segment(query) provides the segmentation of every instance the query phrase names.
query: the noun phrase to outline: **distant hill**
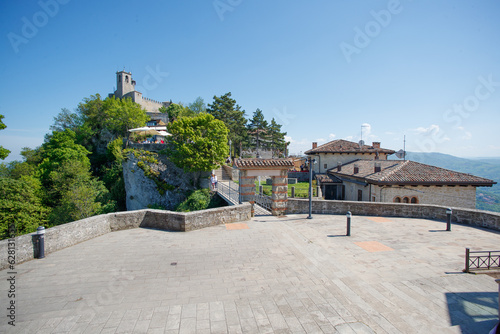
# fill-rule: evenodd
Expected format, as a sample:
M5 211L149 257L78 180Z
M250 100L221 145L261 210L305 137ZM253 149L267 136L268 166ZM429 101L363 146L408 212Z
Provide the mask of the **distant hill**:
M446 154L438 153L429 153L407 152L406 159L443 168L487 178L500 183L500 158L485 158L471 159L461 158ZM497 184L492 187L481 187L477 188L476 205L477 209L500 212L500 184Z

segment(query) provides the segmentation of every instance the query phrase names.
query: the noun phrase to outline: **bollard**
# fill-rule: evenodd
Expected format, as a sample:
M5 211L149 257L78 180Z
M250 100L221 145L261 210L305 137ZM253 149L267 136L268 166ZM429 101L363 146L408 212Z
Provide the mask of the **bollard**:
M350 236L351 230L350 232L351 228L351 222L352 214L349 210L346 215L347 219L347 231L346 236Z
M292 186L291 189L291 198L295 198L295 186Z
M446 231L451 231L451 222L452 210L453 209L449 208L446 210L447 218L447 227Z
M45 229L43 226L39 226L37 229L38 243L38 248L39 246L38 253L38 257L39 259L44 258L44 239Z
M263 187L261 184L259 187L259 193L262 197L263 193Z
M316 197L322 197L320 195L321 193L320 186L316 186Z

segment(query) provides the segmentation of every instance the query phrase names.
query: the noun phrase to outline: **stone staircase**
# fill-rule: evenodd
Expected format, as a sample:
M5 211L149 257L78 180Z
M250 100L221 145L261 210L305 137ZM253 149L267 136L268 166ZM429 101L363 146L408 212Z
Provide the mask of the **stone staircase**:
M220 167L219 169L213 170L214 174L217 176L217 180L220 181L227 181L231 180L231 175L228 174L224 168Z

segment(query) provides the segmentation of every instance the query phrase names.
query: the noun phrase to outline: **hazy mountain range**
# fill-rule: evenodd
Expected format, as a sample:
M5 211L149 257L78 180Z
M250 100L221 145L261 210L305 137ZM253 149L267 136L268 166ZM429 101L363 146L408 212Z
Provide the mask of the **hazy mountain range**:
M482 177L487 178L500 183L500 158L477 158L471 159L461 158L446 154L438 153L427 153L407 152L406 159L416 161L422 163L436 166L460 172L467 173ZM500 184L497 184L492 187L481 187L477 188L476 205L477 209L500 212Z

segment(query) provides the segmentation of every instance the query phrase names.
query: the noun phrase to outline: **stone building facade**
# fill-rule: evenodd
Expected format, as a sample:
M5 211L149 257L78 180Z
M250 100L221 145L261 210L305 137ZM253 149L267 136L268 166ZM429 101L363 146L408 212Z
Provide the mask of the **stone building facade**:
M396 152L391 150L380 148L380 143L374 142L372 146L361 145L343 140L336 140L318 147L313 142L313 148L305 153L316 159L315 176L326 199L375 202L387 202L417 204L430 204L468 208L475 208L477 187L490 187L497 182L491 180L467 174L406 160L387 160L387 156ZM328 167L331 162L334 166Z
M162 102L154 100L148 98L143 96L142 93L135 90L136 82L132 78L132 72L121 71L116 73L116 81L117 88L115 92L109 95L110 97L113 96L120 99L125 98L131 98L133 102L138 103L145 110L147 114L151 119L160 120L164 122L164 123L168 123L168 115L159 111L160 107L167 107L173 102Z
M325 173L330 169L335 167L340 164L344 164L357 159L382 160L387 160L388 156L396 152L392 150L386 149L380 147L381 142L373 142L372 145L363 145L345 140L340 139L332 141L320 146L315 142L312 143L312 149L305 152L305 154L313 157L317 160L313 170L316 173Z

